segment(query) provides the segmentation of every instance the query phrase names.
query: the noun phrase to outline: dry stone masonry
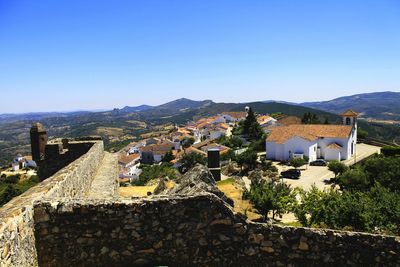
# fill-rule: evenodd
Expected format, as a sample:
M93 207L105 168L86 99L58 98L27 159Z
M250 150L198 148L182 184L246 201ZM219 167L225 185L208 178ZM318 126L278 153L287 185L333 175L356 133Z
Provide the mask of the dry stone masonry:
M78 151L80 141L87 152L49 178L8 203L0 209L0 266L118 266L151 265L190 266L347 266L361 265L370 266L400 266L400 240L395 237L352 232L290 227L249 222L239 214L234 213L231 206L232 201L219 191L209 171L202 166L197 166L177 181L177 186L170 190L161 182L154 197L131 199L119 199L117 192L117 172L115 156L104 152L103 143L97 140L81 140L74 143L72 151Z
M194 196L172 196L120 201L94 201L80 200L74 201L61 199L56 202L40 201L34 205L36 245L40 266L125 266L144 265L155 266L159 265L180 266L327 266L366 265L395 266L400 264L400 242L394 237L383 236L361 233L289 227L249 222L233 212L229 205L213 194L205 193Z
M0 266L37 266L37 255L35 246L33 212L33 205L34 201L42 199L56 199L64 197L71 199L86 196L91 186L93 178L100 168L104 155L103 142L98 140L82 140L70 143L74 147L73 151L87 150L87 153L82 156L78 153L76 160L50 177L21 195L13 199L8 203L0 208ZM110 187L116 188L115 184ZM109 191L112 189L104 188ZM110 175L110 179L114 178Z

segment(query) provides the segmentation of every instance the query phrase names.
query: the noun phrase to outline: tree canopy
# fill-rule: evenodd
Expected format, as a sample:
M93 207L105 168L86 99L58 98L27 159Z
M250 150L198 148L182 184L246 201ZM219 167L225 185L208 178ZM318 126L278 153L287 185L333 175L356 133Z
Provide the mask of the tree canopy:
M192 152L194 153L188 153L184 154L180 161L181 165L179 169L181 173L185 173L190 169L194 167L197 163L205 165L206 163L206 157L198 153L196 153Z
M241 133L245 135L251 140L257 140L262 138L263 134L263 133L262 129L260 125L257 121L256 117L251 107L250 107L247 114L246 119L242 122L241 127Z
M294 167L296 169L306 164L307 163L305 159L301 158L292 158L290 161L290 165Z
M236 161L241 167L245 167L246 170L252 170L256 167L257 163L257 154L255 151L251 149L247 149L246 151L236 156Z
M338 174L341 174L347 170L348 168L344 163L337 161L330 161L328 165L328 169L334 173L336 178Z
M292 207L296 200L295 193L290 186L285 183L281 183L269 182L262 180L252 182L250 191L248 195L249 199L254 205L254 206L261 214L265 220L268 218L268 213L272 211L272 217L274 220L276 215L280 216L289 211Z
M302 123L305 124L319 124L321 123L316 114L309 112L307 112L303 114ZM327 119L325 120L325 124L327 124L329 123Z

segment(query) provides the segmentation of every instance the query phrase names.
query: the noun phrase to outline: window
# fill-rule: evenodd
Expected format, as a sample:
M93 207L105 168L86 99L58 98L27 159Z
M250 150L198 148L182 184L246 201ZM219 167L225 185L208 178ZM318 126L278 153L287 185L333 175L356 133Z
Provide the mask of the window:
M351 123L351 119L350 118L346 118L346 125L350 125Z

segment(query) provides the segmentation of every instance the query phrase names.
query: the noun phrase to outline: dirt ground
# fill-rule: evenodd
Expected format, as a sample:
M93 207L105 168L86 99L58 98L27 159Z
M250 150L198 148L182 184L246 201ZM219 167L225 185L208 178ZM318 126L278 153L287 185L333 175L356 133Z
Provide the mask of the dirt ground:
M246 215L247 216L249 220L259 219L261 217L255 210L249 200L242 200L243 191L238 187L240 186L235 185L234 181L230 179L228 179L217 183L217 187L223 192L224 192L227 197L231 198L234 202L234 210L241 213Z
M120 197L128 198L133 197L146 197L149 191L152 194L157 186L158 185L153 183L152 185L138 186L132 186L120 187L119 189L119 193ZM170 188L174 186L174 182L173 181L169 181L167 184L167 187Z

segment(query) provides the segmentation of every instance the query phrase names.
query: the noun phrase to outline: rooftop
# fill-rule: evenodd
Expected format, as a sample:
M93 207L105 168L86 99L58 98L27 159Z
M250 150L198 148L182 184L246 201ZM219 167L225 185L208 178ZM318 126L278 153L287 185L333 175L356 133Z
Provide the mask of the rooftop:
M350 109L340 114L340 116L355 117L356 117L360 114L358 113L353 111L353 110Z
M271 132L267 138L267 141L274 142L281 144L285 143L288 140L296 136L310 141L316 139L320 137L329 138L347 138L350 134L352 130L352 126L342 125L323 125L315 124L317 125L309 124L306 125L302 124L295 124L297 125L280 126L273 128Z

